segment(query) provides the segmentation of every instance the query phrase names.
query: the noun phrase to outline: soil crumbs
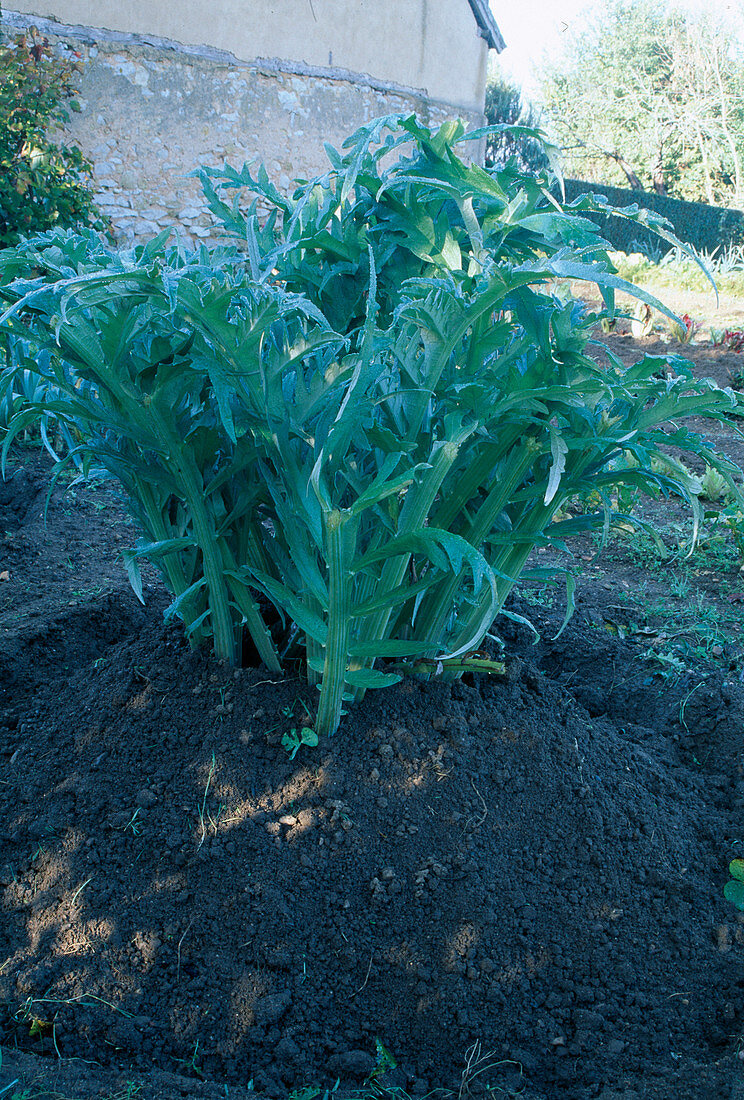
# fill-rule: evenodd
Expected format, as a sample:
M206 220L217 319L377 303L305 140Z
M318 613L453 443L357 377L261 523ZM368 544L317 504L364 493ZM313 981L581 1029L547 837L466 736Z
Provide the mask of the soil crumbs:
M299 680L252 668L235 671L189 649L177 624L162 621L166 595L151 573L143 609L130 592L118 551L132 541L121 498L107 486L54 494L44 526L47 471L30 452L15 451L0 497L0 1088L1 1097L274 1097L395 1092L424 1096L658 1100L744 1097L744 922L721 896L730 857L744 854L744 685L737 665L694 665L672 678L649 674L648 639L608 631L602 609L617 598L615 574L589 569L579 584L579 611L558 639L563 610L526 596L514 606L537 623L541 642L514 621L495 624L506 645L507 677L442 685L405 682L354 707L334 740L289 759L280 737L303 723L314 698ZM613 562L627 586L640 583L638 566Z

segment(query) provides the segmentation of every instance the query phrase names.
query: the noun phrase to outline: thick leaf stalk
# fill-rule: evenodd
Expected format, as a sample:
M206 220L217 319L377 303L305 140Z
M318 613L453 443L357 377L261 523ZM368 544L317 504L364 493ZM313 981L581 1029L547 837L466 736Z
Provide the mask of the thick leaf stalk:
M328 629L325 650L316 725L316 731L320 736L334 733L340 722L346 685L346 672L349 659L350 613L350 586L351 576L349 567L350 517L335 509L323 515L328 573Z

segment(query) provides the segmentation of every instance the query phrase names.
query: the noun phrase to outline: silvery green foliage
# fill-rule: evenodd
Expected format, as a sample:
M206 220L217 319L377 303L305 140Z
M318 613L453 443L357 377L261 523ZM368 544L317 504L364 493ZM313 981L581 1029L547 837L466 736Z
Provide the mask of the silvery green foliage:
M168 613L180 616L194 645L209 638L219 658L237 662L245 630L268 668L279 670L295 638L302 640L308 678L320 688L315 732L333 733L347 703L411 670L420 675L460 676L538 546L563 544L568 535L613 523L611 491L618 482L642 491L682 493L698 506L684 472L652 461L670 445L702 455L733 484L734 468L677 421L690 415L726 416L737 407L734 393L693 379L683 362L648 357L630 369L611 356L602 366L587 354L594 318L577 302L555 293L556 279L586 279L599 285L610 308L618 280L594 226L550 197L546 179L466 164L455 152L464 130L453 122L432 133L410 118L387 118L356 132L339 153L329 149L331 170L285 198L262 171L211 170L202 174L207 197L233 242L223 250L183 253L160 237L131 253L110 252L93 234L48 234L0 255L0 289L8 305L1 327L34 343L39 376L59 393L53 414L82 440L74 455L117 476L125 487L145 537L127 558L134 586L139 586L138 558L156 562L175 596ZM598 515L553 521L567 499L590 490L604 503ZM12 419L4 450L39 408L34 402ZM258 220L258 198L274 207L267 221Z

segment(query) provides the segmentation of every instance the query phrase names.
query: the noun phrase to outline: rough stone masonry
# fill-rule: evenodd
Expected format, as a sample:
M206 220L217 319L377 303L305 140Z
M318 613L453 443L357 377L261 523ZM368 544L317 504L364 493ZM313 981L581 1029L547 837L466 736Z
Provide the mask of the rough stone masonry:
M214 233L198 181L189 175L201 166L241 165L246 161L263 162L276 186L289 192L293 178L317 176L328 168L324 142L339 146L354 129L379 115L414 111L428 124L436 124L454 113L451 106L430 101L425 93L343 70L319 70L300 63L258 59L248 63L219 50L117 32L66 25L17 13L3 12L4 30L11 32L33 24L60 49L73 49L84 61L79 113L72 115L64 137L76 143L93 162L95 195L99 208L111 221L119 244L133 244L174 225L189 244L212 237ZM460 111L473 125L481 125L482 115Z

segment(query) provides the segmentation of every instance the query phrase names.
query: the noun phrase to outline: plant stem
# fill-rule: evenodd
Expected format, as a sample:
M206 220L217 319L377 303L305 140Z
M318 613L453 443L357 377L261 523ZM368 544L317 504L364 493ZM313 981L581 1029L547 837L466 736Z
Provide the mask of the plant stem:
M468 542L479 548L492 530L496 520L540 452L540 444L529 437L521 447L521 454L507 455L504 461L509 463L506 474L499 479L481 506L475 519L466 535ZM431 639L433 647L441 647L441 638L447 618L451 615L456 594L462 582L462 574L451 577L435 589L435 596L417 620L417 631L420 636ZM497 576L499 592L508 582ZM499 606L504 605L501 599Z
M224 569L231 571L226 580L226 585L231 592L245 620L245 624L261 660L270 671L281 672L281 664L270 634L248 586L236 577L237 566L230 549L225 540L221 538L220 543Z
M206 506L203 479L190 451L186 450L160 412L152 404L148 411L157 424L159 437L167 443L168 452L165 460L176 478L191 516L196 542L202 554L202 566L207 585L208 599L214 643L215 656L233 666L236 662L236 633L230 608L229 597L214 521Z
M335 509L323 513L324 527L328 565L328 635L325 648L325 657L316 724L316 731L319 736L330 735L336 731L340 722L345 684L345 675L348 659L350 616L350 591L351 581L346 550L345 525L350 517Z

